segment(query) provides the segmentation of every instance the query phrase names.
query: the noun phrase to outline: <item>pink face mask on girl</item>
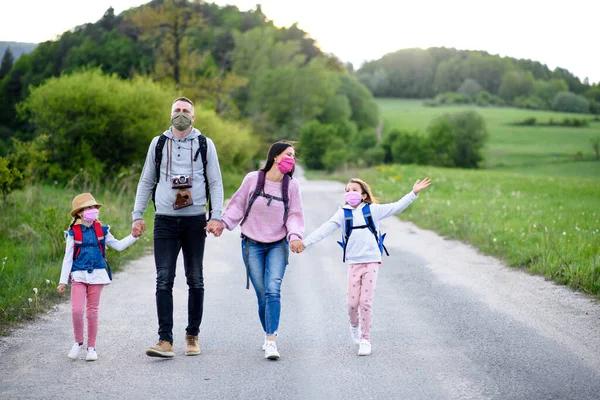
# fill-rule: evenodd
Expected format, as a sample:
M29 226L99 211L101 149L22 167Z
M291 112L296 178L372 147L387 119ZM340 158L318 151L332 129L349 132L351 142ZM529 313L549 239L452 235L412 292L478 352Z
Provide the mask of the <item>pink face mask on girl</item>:
M290 157L282 157L278 163L278 165L277 163L278 168L282 174L286 174L288 173L294 168L295 164L295 159Z
M362 194L358 192L354 191L350 191L345 193L344 198L345 200L350 206L355 207L361 203L362 201Z
M92 223L93 222L97 219L99 214L99 210L95 208L91 208L93 209L87 209L83 211L83 220L88 223Z

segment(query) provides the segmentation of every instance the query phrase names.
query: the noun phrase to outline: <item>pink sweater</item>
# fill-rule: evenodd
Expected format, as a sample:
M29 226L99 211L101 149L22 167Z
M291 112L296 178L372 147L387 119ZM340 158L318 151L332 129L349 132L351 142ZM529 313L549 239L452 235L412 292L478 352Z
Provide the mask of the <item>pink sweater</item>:
M303 240L304 220L299 182L295 179L291 179L289 185L289 206L287 223L283 225L284 206L282 201L272 200L270 205L266 205L270 199L260 195L255 201L246 220L241 228L244 235L253 240L265 243L277 242L287 236L288 241ZM233 230L242 220L249 201L255 189L258 177L258 170L246 175L240 187L232 197L222 217L222 221L228 230ZM282 198L282 183L270 181L265 178L264 193Z

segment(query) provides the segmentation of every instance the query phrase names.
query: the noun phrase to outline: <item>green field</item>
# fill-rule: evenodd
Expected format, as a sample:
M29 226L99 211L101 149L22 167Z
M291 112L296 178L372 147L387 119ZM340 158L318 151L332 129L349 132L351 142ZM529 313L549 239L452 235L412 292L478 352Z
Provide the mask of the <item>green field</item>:
M377 99L384 122L383 129L384 133L394 129L423 132L432 120L446 113L452 113L474 108L485 119L487 128L490 134L484 153L486 160L485 167L518 173L547 175L600 177L600 162L595 162L595 156L591 141L595 138L600 138L600 121L593 121L593 115L560 113L545 111L538 111L510 108L457 106L449 107L424 107L421 100L387 99ZM552 126L539 127L511 126L513 123L534 117L537 121L547 123L550 119L561 121L565 118L584 118L590 121L590 126L581 128Z
M400 215L401 219L412 221L422 228L434 230L440 235L470 243L484 253L498 257L508 265L522 268L571 287L600 297L600 161L595 160L591 139L600 136L600 122L594 121L587 128L559 127L519 127L509 125L532 117L545 123L551 118L555 121L574 117L574 115L506 108L476 108L486 121L490 136L485 152L486 168L477 170L471 170L409 165L386 165L368 169L347 170L342 174L327 175L309 172L308 177L331 178L345 182L352 177L359 177L370 183L376 196L383 202L396 201L411 189L416 179L428 176L432 179L432 186L420 194L419 200ZM462 111L470 107L423 107L421 101L378 99L384 121L384 133L394 129L424 132L431 120L446 113ZM583 153L583 160L575 160L577 151ZM575 115L581 118L593 119L591 115Z
M508 265L523 268L574 288L600 297L600 183L597 179L524 175L491 170L470 170L408 165L386 165L368 169L346 171L343 175L326 176L312 172L307 176L338 180L345 183L351 177L359 177L370 184L376 197L383 203L396 201L413 188L414 181L429 176L432 180L432 185L420 194L418 200L400 215L400 219L412 221L422 228L434 230L440 235L470 243L484 253L499 257Z

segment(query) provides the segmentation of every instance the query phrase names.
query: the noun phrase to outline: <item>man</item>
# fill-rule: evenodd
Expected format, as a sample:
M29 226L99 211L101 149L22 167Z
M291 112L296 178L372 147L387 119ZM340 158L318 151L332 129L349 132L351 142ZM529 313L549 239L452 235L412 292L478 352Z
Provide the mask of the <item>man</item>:
M159 341L156 345L148 348L146 354L153 357L173 357L173 297L172 292L179 250L183 251L184 267L188 289L188 324L186 330L186 355L198 355L201 351L197 340L203 312L204 295L203 261L206 233L205 228L212 231L221 219L223 199L223 184L216 149L211 139L205 137L191 125L195 119L193 103L189 99L181 97L174 101L171 112L171 127L160 136L155 137L151 142L137 189L133 214L132 236L138 237L146 231L143 215L152 196L156 207L154 226L154 256L156 268L156 299ZM206 215L207 187L210 194L210 203L213 208L208 225ZM205 151L206 157L204 171L202 155ZM205 150L201 152L202 144Z

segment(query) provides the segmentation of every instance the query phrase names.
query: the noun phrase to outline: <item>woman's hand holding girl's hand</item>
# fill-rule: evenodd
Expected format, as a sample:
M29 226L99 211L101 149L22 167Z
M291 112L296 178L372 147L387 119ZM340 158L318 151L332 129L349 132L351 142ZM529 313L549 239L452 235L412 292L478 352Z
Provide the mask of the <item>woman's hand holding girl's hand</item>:
M295 253L301 253L305 248L305 247L302 241L300 240L295 240L290 243L290 249Z
M57 288L58 293L63 294L67 285L61 283Z
M416 195L422 190L426 188L431 184L431 180L427 177L422 180L424 181L417 179L413 187L413 193Z

